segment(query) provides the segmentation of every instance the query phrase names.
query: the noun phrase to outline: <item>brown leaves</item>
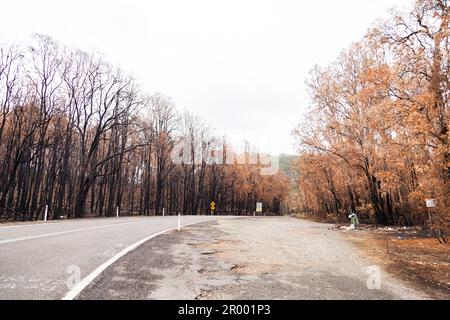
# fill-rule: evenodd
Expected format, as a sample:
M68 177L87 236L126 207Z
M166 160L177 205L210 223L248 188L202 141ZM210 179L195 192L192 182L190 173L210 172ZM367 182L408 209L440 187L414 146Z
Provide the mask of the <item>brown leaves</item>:
M448 87L448 73L450 61L448 46L448 30L449 12L448 3L438 2L447 8L442 10L430 5L431 1L419 0L410 15L397 14L385 23L370 31L363 40L345 51L336 62L326 68L315 68L309 83L313 101L308 118L301 130L294 133L303 149L303 156L300 162L301 179L300 186L304 208L319 213L333 213L339 217L342 211L358 205L357 198L371 205L379 217L385 215L390 223L409 221L413 223L422 223L426 214L423 208L424 197L441 198L439 212L448 212L450 188L448 173L450 154ZM446 32L436 31L444 25ZM419 15L419 19L409 19L415 15Z

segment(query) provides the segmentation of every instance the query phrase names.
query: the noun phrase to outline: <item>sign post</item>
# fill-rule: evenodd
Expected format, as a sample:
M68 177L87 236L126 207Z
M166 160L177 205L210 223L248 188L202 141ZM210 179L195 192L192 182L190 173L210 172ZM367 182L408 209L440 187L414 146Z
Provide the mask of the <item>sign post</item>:
M435 208L437 206L437 202L436 199L426 199L426 204L427 208Z
M256 213L262 213L263 211L263 203L261 202L257 202L256 205Z
M428 211L429 219L430 229L433 233L432 221L431 212L431 208L435 208L437 205L436 199L426 199L426 206Z
M210 206L211 212L211 214L212 216L216 208L216 203L213 201L211 201Z

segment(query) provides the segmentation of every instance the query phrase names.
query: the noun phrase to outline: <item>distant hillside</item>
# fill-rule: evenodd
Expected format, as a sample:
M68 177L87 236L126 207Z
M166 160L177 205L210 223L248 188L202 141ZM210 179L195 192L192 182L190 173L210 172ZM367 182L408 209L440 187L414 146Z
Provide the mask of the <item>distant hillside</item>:
M281 172L282 172L293 181L297 180L298 176L298 170L293 170L292 165L299 157L298 155L291 155L281 154L279 157L280 161L279 166Z

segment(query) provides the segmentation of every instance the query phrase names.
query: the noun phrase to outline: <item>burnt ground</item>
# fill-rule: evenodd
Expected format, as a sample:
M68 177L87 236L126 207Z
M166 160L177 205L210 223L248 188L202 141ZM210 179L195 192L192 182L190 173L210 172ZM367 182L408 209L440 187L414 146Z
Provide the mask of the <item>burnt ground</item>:
M342 234L356 245L363 250L364 254L383 266L389 272L404 280L414 284L415 287L436 299L450 299L450 244L443 244L420 229L408 228L376 228L372 226L362 226L360 230L349 232L342 232ZM339 230L339 226L330 228L334 230Z

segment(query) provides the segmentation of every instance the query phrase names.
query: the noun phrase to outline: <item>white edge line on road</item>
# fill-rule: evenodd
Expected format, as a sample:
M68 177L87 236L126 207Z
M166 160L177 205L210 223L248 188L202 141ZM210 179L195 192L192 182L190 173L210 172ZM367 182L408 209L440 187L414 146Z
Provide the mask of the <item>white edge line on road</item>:
M0 229L19 228L24 227L36 226L43 225L48 225L54 223L52 222L37 222L35 223L20 224L14 225L8 225L0 226Z
M65 231L49 233L32 236L0 240L0 245L3 244L11 243L21 241L36 239L66 234L91 230L107 228L111 227L127 225L130 224L140 223L143 221L132 221L134 222L118 223L101 226L77 229Z
M104 263L99 266L84 278L68 292L66 294L61 300L72 300L78 296L86 287L108 267L126 254L135 249L139 246L153 238L173 230L177 229L179 227L173 227L157 233L140 240L137 242L129 246L120 252ZM181 227L185 227L211 221L203 221L184 225Z
M44 222L43 220L38 220L40 221L21 224L2 225L1 224L0 229L7 229L22 228L26 227L43 226L50 226L59 224L72 222L76 220L63 220L65 221L57 220L48 221Z
M103 218L79 218L75 219L53 220L44 222L43 220L38 220L40 221L26 223L22 224L0 225L0 229L9 229L26 227L41 226L50 226L76 222L82 221L85 222L97 222L100 220L110 220L113 218L111 217L107 217ZM126 216L122 218L146 218L148 217L138 216ZM116 220L115 216L113 220Z

